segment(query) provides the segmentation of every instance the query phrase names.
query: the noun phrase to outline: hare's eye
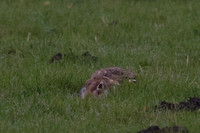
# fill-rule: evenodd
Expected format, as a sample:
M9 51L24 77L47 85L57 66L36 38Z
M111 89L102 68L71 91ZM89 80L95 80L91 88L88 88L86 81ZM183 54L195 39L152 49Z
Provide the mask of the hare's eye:
M102 89L104 85L101 83L97 86L97 90L101 90Z

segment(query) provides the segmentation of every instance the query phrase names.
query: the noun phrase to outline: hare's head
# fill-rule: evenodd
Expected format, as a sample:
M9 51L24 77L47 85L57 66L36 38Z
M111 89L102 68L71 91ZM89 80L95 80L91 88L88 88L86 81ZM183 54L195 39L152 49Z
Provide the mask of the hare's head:
M104 76L103 77L99 77L87 80L84 87L81 90L81 98L83 99L89 95L91 95L96 98L100 96L102 93L106 95L107 95L108 91L108 90L112 85L117 84L115 81Z

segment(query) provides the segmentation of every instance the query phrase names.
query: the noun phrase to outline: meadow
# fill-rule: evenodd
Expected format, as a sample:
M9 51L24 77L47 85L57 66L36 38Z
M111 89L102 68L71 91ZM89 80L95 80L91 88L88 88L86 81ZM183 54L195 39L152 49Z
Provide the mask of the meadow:
M47 1L39 0L0 0L0 133L12 132L16 133L29 132L46 132L50 133L61 132L110 133L114 132L119 133L135 133L152 125L157 125L161 127L177 125L186 127L192 133L196 133L200 132L200 111L175 111L163 110L155 111L154 106L165 100L174 103L186 100L190 97L200 97L200 1L196 0L86 0L51 0ZM102 99L96 99L90 98L82 100L77 95L81 88L95 70L112 66L119 66L134 71L138 76L137 83L133 84L125 83L117 87L115 92L111 91L107 97ZM52 56L59 52L66 55L63 59L52 63L49 62ZM93 56L97 57L97 61L94 61L89 58L83 58L84 52L88 52Z

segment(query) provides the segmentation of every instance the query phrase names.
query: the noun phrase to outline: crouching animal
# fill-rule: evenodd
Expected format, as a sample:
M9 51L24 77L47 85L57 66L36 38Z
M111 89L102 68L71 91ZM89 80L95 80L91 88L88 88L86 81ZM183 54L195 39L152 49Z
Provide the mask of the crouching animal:
M108 67L110 68L106 68L98 70L92 74L90 79L86 81L85 85L82 88L80 94L81 92L81 98L83 99L89 95L91 95L96 98L103 94L107 95L110 88L111 88L116 85L118 85L126 79L128 79L130 83L131 81L136 82L136 79L137 75L132 72L119 67Z

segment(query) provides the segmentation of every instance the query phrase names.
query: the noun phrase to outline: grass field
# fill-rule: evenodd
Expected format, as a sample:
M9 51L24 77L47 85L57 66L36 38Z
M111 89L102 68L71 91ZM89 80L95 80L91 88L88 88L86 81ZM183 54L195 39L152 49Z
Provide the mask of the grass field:
M88 0L74 0L70 1L64 0L51 0L48 2L36 0L1 0L0 3L0 133L15 132L46 132L50 133L61 132L110 133L115 132L124 133L129 132L133 133L146 128L152 125L157 125L161 127L177 125L187 127L191 133L196 133L200 132L200 111L179 111L181 112L169 111L154 111L154 106L165 100L169 102L178 102L186 100L192 96L200 97L200 1L196 0ZM138 74L138 80L137 84L124 84L118 87L115 93L111 92L107 98L101 99L80 99L77 94L86 81L94 71L104 67L118 66L132 70ZM49 63L50 58L59 52L67 55L62 60L53 63ZM92 55L98 58L97 62L87 59L83 59L81 55L87 51Z

